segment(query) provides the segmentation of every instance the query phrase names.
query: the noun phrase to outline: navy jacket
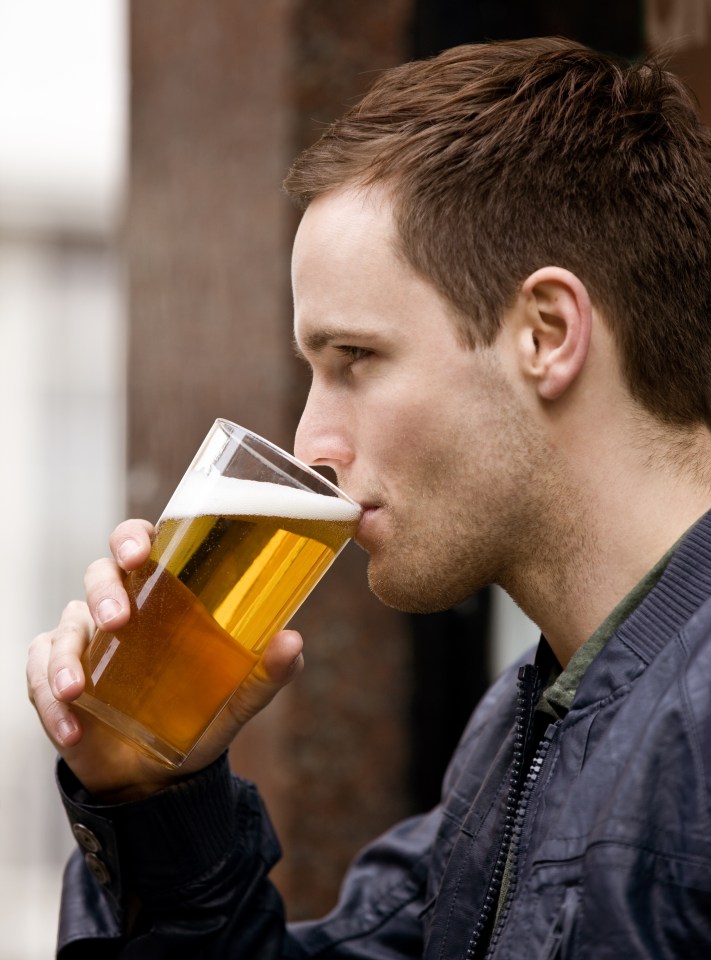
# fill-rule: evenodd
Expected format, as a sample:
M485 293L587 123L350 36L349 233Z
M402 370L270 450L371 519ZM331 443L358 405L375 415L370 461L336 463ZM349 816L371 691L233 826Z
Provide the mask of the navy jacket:
M567 717L550 724L534 709L549 648L542 641L535 662L509 670L491 689L473 715L445 778L441 804L430 814L403 822L364 851L347 874L338 907L322 921L285 927L280 899L266 877L279 848L254 786L230 775L224 758L198 776L145 801L111 807L94 806L65 767L59 773L68 813L80 846L67 867L59 939L61 960L81 958L282 960L308 957L373 960L471 960L485 956L497 960L632 960L636 958L711 959L711 513L685 537L661 579L588 668ZM130 938L124 935L129 900L140 904ZM508 878L506 898L498 897L504 868Z

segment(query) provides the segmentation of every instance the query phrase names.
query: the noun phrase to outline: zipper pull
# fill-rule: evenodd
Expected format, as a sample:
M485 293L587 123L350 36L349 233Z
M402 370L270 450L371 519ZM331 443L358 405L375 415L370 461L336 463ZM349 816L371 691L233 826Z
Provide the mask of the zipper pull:
M524 772L526 764L530 760L532 747L532 737L535 709L540 693L541 682L539 668L534 664L525 664L519 668L518 675L517 739L520 752L521 772Z

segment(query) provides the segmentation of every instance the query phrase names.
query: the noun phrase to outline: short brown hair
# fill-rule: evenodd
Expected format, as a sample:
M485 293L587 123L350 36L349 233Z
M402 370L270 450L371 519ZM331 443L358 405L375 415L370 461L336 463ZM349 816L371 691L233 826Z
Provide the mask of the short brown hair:
M385 72L365 97L296 160L285 182L286 191L304 208L316 196L349 184L384 185L391 189L400 244L407 261L442 292L461 314L465 340L472 346L495 340L503 313L528 275L549 263L569 269L583 281L614 332L630 392L653 414L671 424L711 423L711 134L701 121L695 103L682 82L653 60L632 65L561 38L460 46L429 60L412 62Z

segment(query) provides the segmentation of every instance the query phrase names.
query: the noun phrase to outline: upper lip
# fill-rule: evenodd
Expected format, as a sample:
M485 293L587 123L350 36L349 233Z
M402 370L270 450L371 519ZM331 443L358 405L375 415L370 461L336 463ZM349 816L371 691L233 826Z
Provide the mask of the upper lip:
M375 503L367 501L356 501L360 503L359 504L363 513L364 513L370 510L378 509L379 505Z

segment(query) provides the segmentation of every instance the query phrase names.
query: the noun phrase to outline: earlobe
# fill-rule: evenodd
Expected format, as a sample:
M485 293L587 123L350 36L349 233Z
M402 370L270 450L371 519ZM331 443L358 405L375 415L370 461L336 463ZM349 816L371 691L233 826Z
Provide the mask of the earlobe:
M523 308L521 327L519 331L520 357L525 375L534 382L539 396L545 400L554 400L560 397L576 379L583 367L588 354L592 328L592 305L586 287L574 274L561 268L549 266L540 269L527 278L521 289Z

